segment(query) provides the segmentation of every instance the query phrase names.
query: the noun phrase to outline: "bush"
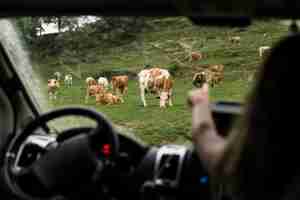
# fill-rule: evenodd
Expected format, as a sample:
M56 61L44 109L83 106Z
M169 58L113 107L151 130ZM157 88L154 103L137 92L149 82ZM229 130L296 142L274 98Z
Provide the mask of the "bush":
M170 66L169 69L168 69L171 75L175 76L178 71L180 67L176 64L174 64Z

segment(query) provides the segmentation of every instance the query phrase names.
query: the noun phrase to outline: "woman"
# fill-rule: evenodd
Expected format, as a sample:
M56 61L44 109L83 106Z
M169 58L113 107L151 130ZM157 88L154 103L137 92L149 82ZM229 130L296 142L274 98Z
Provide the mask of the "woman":
M189 97L189 101L192 108L192 133L196 149L203 164L215 180L226 185L226 187L236 199L280 199L288 193L292 186L296 175L300 175L300 167L297 160L300 143L298 130L299 130L300 120L295 115L299 109L297 105L300 101L298 93L299 89L297 67L299 67L299 54L296 50L300 44L300 35L293 35L279 42L272 50L270 56L266 59L262 69L260 72L257 83L248 99L245 113L239 127L226 138L219 136L216 129L209 106L209 94L208 85L206 84L200 89L193 91Z

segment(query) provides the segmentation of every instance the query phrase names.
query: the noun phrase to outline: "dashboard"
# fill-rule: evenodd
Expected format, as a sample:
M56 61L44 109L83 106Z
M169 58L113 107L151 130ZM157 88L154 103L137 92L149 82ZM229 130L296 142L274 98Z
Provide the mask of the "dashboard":
M185 198L187 194L192 195L196 200L201 196L209 200L210 196L209 177L202 167L198 158L191 148L177 145L167 145L152 147L148 147L138 143L130 138L126 136L119 134L120 148L118 157L112 167L105 169L101 174L101 178L97 179L96 183L97 187L93 188L88 188L89 192L99 197L104 198L103 193L107 197L119 199L127 198L142 199L152 199L159 196L164 198L179 199ZM55 136L36 134L28 137L19 149L13 166L17 171L28 167L51 149L56 148L58 144Z
M171 144L156 146L146 146L116 131L105 117L95 111L83 108L63 108L46 113L29 124L17 138L11 142L4 165L6 175L6 181L12 190L18 195L30 199L26 194L37 196L51 196L59 194L77 199L86 198L86 196L97 197L97 199L121 199L125 198L142 199L185 199L188 194L191 199L205 198L203 199L211 199L211 179L202 165L198 156L193 147ZM67 115L82 115L96 120L99 125L95 128L84 127L68 129L57 135L35 134L35 130L45 122ZM231 103L218 102L212 105L213 115L220 133L225 136L241 112L241 106Z

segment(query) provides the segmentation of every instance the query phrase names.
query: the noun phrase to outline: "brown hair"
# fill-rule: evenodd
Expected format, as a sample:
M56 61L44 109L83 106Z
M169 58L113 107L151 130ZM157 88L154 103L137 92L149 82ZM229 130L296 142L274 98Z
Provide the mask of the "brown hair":
M256 84L248 99L248 105L245 111L245 115L237 132L233 132L229 139L227 151L224 155L223 161L219 169L219 173L226 175L224 180L229 181L230 190L243 199L265 198L270 199L279 199L284 193L285 185L289 184L292 178L300 168L294 154L299 151L299 122L298 117L290 115L298 107L296 103L300 103L300 98L297 96L299 75L295 69L299 67L299 54L297 50L300 44L300 35L294 35L280 41L271 51L271 54L267 57L261 70Z

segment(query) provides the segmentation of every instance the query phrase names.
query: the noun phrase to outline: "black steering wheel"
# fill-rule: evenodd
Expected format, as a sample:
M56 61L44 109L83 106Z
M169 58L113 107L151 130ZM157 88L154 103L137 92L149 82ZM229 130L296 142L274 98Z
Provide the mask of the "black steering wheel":
M29 123L22 132L18 135L9 143L7 152L4 161L4 178L10 190L18 197L24 199L39 199L53 195L62 194L73 191L80 185L89 181L100 174L102 170L114 164L115 157L117 158L119 150L119 142L117 134L109 121L101 114L94 110L85 108L74 107L70 107L56 110L43 114L38 118ZM60 133L62 135L61 139L57 140L57 146L46 153L28 167L18 170L14 169L14 165L17 153L27 137L31 135L39 128L43 126L49 121L66 116L77 116L86 117L95 121L97 124L95 128L77 128L69 129ZM31 184L34 188L32 192L30 188L24 192L22 185L26 187ZM109 147L109 151L103 154L103 147Z

